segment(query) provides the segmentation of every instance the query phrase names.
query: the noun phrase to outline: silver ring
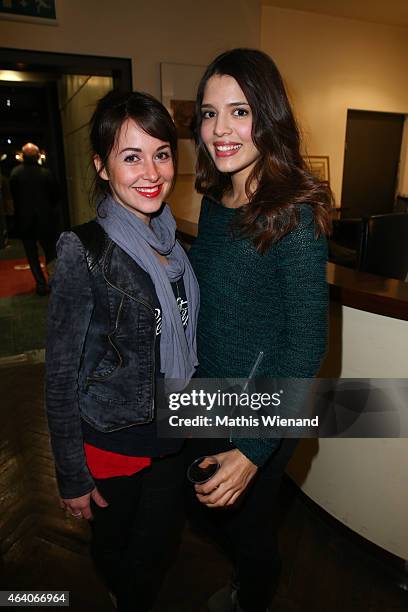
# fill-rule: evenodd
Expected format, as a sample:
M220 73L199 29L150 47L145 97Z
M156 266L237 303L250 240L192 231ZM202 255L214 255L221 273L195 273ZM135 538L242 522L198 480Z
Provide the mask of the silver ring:
M82 516L82 512L78 512L80 513L73 513L72 516L77 518L78 517Z

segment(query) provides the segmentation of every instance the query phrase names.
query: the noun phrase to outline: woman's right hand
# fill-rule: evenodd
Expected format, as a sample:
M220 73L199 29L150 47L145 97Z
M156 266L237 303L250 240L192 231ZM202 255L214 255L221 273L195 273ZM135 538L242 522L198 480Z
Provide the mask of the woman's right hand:
M90 505L91 499L100 507L106 507L109 505L99 492L96 487L91 492L80 497L68 499L60 498L60 504L62 509L66 510L74 517L79 519L82 518L89 520L93 518Z

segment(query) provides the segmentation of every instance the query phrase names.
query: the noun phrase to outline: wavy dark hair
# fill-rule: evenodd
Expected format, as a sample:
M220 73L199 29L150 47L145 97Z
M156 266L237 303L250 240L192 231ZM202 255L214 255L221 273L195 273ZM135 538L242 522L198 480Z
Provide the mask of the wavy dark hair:
M245 188L249 204L240 208L235 226L241 236L250 238L259 252L264 254L270 246L295 228L299 222L299 204L308 204L313 210L317 235L331 233L330 209L333 204L333 198L330 188L311 173L300 153L300 135L281 76L273 60L263 52L253 49L237 48L219 55L207 68L198 86L194 131L197 148L197 173L195 186L197 191L211 196L218 200L232 189L231 175L218 171L201 138L202 104L207 81L214 75L229 75L235 79L244 93L252 112L252 139L260 154L259 158L246 182ZM253 184L257 185L255 191L250 191Z
M117 90L112 90L99 100L90 122L90 138L92 159L96 154L102 162L102 166L99 172L95 171L91 194L93 201L97 203L110 192L109 182L100 177L101 170L105 168L110 154L116 143L122 124L128 119L132 119L149 135L165 142L169 142L175 172L174 177L177 172L177 134L175 125L170 115L164 106L152 96L146 93L136 92L124 92Z

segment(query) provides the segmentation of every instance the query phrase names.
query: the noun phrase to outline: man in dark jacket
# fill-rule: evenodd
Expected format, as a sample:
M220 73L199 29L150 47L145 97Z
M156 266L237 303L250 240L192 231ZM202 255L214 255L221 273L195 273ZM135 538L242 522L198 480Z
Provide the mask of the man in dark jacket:
M39 242L44 252L47 266L56 259L56 205L58 200L57 185L50 171L38 164L40 152L38 147L32 143L28 143L23 146L23 163L13 169L10 178L10 188L14 204L15 228L18 235L22 240L29 265L36 282L36 291L38 295L46 295L48 291L48 286L41 268L38 254L37 241Z

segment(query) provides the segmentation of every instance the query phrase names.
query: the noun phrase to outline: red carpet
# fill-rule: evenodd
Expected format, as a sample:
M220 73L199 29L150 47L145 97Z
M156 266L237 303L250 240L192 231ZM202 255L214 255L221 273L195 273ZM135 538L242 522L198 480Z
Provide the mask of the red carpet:
M28 265L28 261L24 258L22 259L0 260L0 297L9 297L18 295L34 293L36 284L29 268L26 270L16 270L14 266L24 266ZM40 260L44 265L44 258L40 256ZM44 269L44 273L46 277L46 270Z

